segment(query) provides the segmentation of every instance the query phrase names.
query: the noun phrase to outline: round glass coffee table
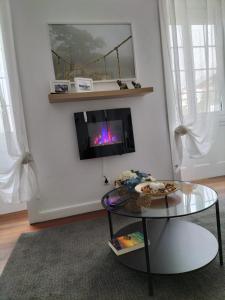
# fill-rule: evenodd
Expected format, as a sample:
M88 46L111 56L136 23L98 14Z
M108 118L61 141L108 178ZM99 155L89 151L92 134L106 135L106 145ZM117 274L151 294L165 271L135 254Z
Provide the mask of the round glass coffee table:
M178 189L177 191L165 197L157 197L144 196L134 191L130 191L123 187L111 191L104 195L102 199L102 204L108 213L109 226L111 239L116 236L119 236L137 231L143 232L145 245L143 249L136 250L120 256L116 256L119 261L130 268L147 273L149 278L149 293L153 296L152 274L178 274L188 272L199 269L208 264L214 259L219 251L220 264L223 265L223 260L221 236L219 206L218 197L216 192L210 188L202 185L187 182L171 181L177 185ZM201 212L213 206L215 204L218 241L213 234L204 228L194 223L178 219L182 217ZM116 214L127 217L135 218L140 220L126 226L115 233L113 231L112 214Z

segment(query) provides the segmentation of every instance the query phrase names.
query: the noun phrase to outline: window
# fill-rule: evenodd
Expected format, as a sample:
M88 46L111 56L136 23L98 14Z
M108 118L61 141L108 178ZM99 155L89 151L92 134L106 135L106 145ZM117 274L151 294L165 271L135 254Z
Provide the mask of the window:
M217 65L217 58L215 38L215 30L214 25L206 25L191 25L188 31L184 31L183 25L176 25L175 32L172 30L172 26L170 26L170 43L171 55L175 86L179 87L178 93L182 100L182 106L183 114L187 114L191 112L191 108L188 105L187 97L194 97L197 104L197 112L200 113L208 111L214 112L222 110L222 103L215 104L215 92ZM194 95L189 95L189 90L195 90ZM185 41L186 44L184 46L184 34L186 34ZM191 53L186 53L186 51L191 51ZM177 61L175 61L175 57L177 57ZM188 87L193 87L189 89Z
M196 92L197 108L199 112L204 112L208 108L205 106L209 105L209 111L216 111L221 110L221 107L215 107L213 98L215 97L215 80L217 64L216 57L215 33L214 25L192 25L191 31L192 35L193 54L194 62L195 89Z
M6 66L4 53L2 39L0 30L0 97L3 99L0 99L0 158L1 156L0 162L0 166L1 172L3 172L11 167L12 161L8 153L9 151L8 147L11 146L11 142L9 145L9 141L12 141L15 134L15 128L13 124L12 117L12 109L10 92L9 87L8 78L6 70Z
M8 78L6 69L5 58L4 53L2 40L1 31L0 32L0 96L2 92L2 94L4 101L0 101L0 134L4 134L3 117L7 115L7 118L9 122L9 127L11 132L13 131L12 112L12 108L10 100L10 94L9 89Z

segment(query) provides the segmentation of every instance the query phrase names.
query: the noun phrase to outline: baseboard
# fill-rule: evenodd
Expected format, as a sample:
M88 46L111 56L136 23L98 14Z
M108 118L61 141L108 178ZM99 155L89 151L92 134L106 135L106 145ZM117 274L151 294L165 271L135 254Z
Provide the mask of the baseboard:
M74 215L100 210L102 209L101 201L99 200L94 200L96 201L87 202L80 204L76 204L68 206L60 207L52 209L33 211L33 212L29 210L29 221L31 224L55 219L62 218Z
M0 202L0 215L3 215L12 213L22 211L27 209L27 207L26 203L6 203Z
M205 178L212 178L222 176L225 174L225 163L224 161L220 161L216 163L212 165L211 165L207 163L195 165L196 166L186 167L182 167L181 170L181 174L182 180L197 180Z

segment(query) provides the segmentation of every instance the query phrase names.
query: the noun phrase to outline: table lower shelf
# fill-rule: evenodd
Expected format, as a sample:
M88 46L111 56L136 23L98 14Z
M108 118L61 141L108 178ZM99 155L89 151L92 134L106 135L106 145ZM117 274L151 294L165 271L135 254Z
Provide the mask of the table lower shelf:
M216 256L218 252L218 244L217 240L213 234L204 228L200 226L190 222L171 219L169 220L161 219L159 220L149 220L147 225L148 229L148 236L150 243L149 247L150 255L151 273L156 274L179 274L196 270L210 263ZM144 249L140 249L117 257L121 263L131 268L139 271L146 272L146 262ZM137 231L142 231L142 222L138 222L128 225L120 230L115 234L118 236Z

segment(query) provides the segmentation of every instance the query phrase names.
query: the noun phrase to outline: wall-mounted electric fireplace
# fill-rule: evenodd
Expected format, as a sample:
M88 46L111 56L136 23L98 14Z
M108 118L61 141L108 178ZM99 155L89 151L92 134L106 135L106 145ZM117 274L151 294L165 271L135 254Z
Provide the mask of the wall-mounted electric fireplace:
M107 156L122 154L126 153L135 152L135 148L134 141L132 124L131 113L130 108L124 108L120 109L101 110L95 111L79 112L74 114L79 149L80 159L86 159Z

